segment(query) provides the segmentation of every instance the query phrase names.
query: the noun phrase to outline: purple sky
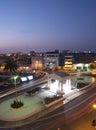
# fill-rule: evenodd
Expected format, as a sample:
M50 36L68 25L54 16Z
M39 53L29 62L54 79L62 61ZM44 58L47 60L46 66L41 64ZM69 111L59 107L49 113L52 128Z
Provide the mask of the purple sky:
M0 53L5 52L15 52L22 51L26 52L34 50L35 51L50 51L58 49L63 50L95 50L96 48L96 0L0 0Z

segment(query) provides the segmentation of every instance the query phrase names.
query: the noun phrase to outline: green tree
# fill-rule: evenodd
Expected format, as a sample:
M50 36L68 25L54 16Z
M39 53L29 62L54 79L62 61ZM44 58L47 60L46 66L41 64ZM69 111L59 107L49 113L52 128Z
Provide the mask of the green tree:
M94 70L92 69L96 69L96 65L93 63L91 63L89 67L89 69Z
M17 71L18 67L18 65L17 61L10 58L9 57L6 61L5 69L3 69L9 73L13 74Z

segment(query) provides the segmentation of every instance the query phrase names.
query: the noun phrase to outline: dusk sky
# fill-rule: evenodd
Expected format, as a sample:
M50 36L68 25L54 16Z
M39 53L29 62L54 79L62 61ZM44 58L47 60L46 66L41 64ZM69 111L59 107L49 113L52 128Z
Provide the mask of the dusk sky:
M5 52L16 52L23 51L21 52L36 51L40 52L43 51L53 51L58 49L63 50L96 50L96 0L0 0L0 53Z

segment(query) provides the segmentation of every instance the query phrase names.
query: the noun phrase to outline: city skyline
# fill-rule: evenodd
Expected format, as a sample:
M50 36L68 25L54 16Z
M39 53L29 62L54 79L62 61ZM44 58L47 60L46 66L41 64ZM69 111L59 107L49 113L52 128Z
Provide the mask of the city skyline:
M59 50L57 49L64 50L82 50L80 51L89 50L95 50L96 38L96 18L95 14L96 10L96 1L94 0L45 0L1 0L0 3L0 24L0 53L5 52L15 52L22 51L26 52L34 50L35 51L46 51Z

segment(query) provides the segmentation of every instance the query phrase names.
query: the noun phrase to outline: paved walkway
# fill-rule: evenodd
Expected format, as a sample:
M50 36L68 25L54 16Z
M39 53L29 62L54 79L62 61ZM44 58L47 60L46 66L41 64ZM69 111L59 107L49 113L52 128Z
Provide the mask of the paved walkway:
M14 121L24 119L31 116L44 109L45 107L45 105L43 103L43 98L47 96L52 96L55 94L52 92L47 90L41 89L41 91L40 92L35 94L36 95L28 96L27 94L23 94L19 96L18 95L18 99L24 102L24 106L18 109L14 109L10 107L10 105L13 101L15 98L10 99L6 100L0 104L0 120L3 121ZM70 101L83 93L84 92L80 92L76 90L75 90L71 93L66 95L66 100L65 98L64 103L66 103Z
M15 97L11 99L9 99L5 101L0 104L0 120L10 121L14 121L23 119L32 115L37 112L41 110L45 107L43 103L43 98L47 96L45 95L50 96L54 95L54 93L44 90L43 90L38 93L34 95L30 96L26 95L28 94L23 94L19 96L18 95L18 100L22 101L23 103L24 101L24 106L18 109L15 109L11 108L10 104L12 103L15 98Z

